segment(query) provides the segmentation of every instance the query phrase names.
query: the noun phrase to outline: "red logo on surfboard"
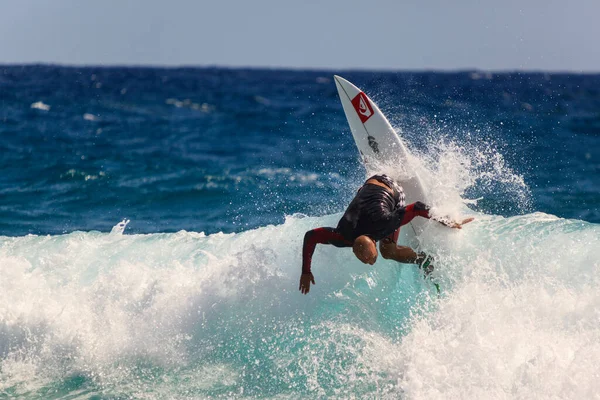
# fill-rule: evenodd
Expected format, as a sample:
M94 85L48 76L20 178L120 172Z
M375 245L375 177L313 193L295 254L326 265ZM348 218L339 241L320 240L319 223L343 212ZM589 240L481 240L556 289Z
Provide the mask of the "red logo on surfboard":
M366 95L361 91L357 96L352 99L352 103L362 123L365 123L374 113L369 101Z

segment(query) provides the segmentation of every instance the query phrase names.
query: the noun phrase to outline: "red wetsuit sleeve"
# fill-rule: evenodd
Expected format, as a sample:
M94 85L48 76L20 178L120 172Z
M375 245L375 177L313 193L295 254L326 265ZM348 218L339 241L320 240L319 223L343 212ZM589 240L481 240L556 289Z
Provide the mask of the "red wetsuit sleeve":
M428 219L430 218L429 211L429 207L421 202L416 202L405 207L405 211L400 225L402 226L407 224L412 221L413 217L420 216Z
M430 219L429 211L429 207L421 202L416 202L400 209L398 209L402 212L401 216L400 225L392 234L386 237L386 240L391 241L394 243L397 243L401 227L411 222L414 217L419 216Z
M304 238L302 256L302 274L306 274L311 273L311 264L313 255L317 244L331 244L337 247L348 247L353 246L351 242L347 240L333 228L323 227L325 228L317 228L306 232Z

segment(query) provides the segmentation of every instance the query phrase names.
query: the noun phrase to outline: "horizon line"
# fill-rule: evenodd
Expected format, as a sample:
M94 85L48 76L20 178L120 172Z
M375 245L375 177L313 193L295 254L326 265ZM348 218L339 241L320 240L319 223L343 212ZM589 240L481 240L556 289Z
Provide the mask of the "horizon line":
M579 70L541 69L536 68L528 69L527 68L486 69L473 67L455 68L422 68L418 69L382 67L346 67L342 68L330 67L297 67L285 66L231 65L209 64L187 64L183 63L178 65L170 64L146 64L126 63L104 64L45 62L0 62L0 68L9 67L26 67L37 66L71 68L109 68L154 69L214 69L247 70L291 71L328 72L341 71L346 72L407 73L471 73L494 74L526 73L529 74L562 74L585 75L600 75L600 69L596 71Z

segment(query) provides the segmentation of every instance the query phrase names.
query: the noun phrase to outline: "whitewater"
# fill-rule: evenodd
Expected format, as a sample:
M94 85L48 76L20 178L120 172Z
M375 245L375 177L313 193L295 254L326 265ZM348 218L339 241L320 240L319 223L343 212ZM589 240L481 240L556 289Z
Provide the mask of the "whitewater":
M523 181L505 165L500 155L441 140L429 147L444 151L416 155L422 178L435 194L431 200L435 211L453 216L468 215L476 219L461 230L446 229L431 221L420 239L422 249L436 256L435 278L443 288L440 297L414 266L379 259L373 267L360 264L349 250L319 245L312 261L316 284L305 297L298 290L303 232L318 226L336 226L340 213L316 217L293 213L282 223L236 233L209 234L181 231L175 233L127 234L127 221L117 224L111 232L77 231L60 235L0 236L0 396L31 398L258 398L263 399L330 398L567 399L600 398L600 296L596 289L600 281L600 228L597 224L536 212L507 217L472 211L464 194L469 187L501 182L516 203L528 197Z

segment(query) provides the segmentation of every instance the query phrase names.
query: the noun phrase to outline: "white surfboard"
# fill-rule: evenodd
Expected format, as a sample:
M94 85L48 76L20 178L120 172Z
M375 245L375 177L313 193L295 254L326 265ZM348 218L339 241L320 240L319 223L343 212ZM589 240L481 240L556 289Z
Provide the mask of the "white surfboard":
M411 166L411 159L410 154L401 139L378 107L365 93L348 81L334 74L336 86L353 136L369 176L378 173L386 173L402 185L406 196L406 205L418 201L427 203L426 192L416 171ZM422 231L426 220L417 216L411 223L413 233L419 235ZM390 173L391 169L400 172L397 174Z

